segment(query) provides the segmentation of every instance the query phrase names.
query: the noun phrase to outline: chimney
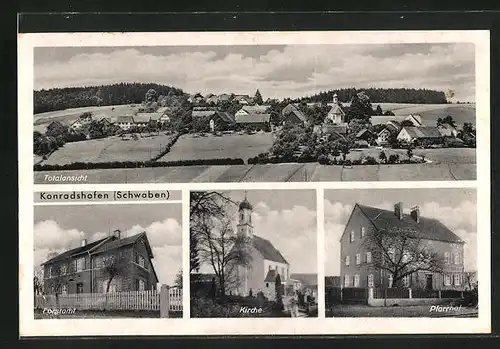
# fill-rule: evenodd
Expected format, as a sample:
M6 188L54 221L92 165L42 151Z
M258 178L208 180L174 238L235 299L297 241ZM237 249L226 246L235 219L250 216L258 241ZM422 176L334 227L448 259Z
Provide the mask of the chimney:
M113 231L113 235L117 237L119 239L121 239L121 231L118 229L117 229Z
M394 213L396 217L400 220L403 218L403 209L402 202L399 202L394 205Z
M87 239L82 239L81 244L82 247L87 245Z
M419 206L414 206L411 210L410 214L412 218L413 218L416 223L419 223L420 219L420 213Z

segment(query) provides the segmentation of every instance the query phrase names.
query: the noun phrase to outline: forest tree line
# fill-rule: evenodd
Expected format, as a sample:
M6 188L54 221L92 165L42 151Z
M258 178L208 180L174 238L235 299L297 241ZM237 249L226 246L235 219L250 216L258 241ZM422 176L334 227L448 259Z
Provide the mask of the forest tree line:
M76 87L45 89L34 91L34 114L38 113L82 107L130 104L140 104L144 99L145 94L152 88L160 95L169 96L173 95L178 96L185 94L182 90L177 88L153 83L118 83L111 85L92 86L86 87Z
M350 102L353 97L358 93L363 91L369 96L372 103L403 103L426 104L446 104L447 102L445 92L425 89L395 88L366 88L362 89L350 88L338 89L340 90L323 91L317 94L307 97L300 98L299 101L309 103L331 103L333 100L333 94L336 93L340 102Z

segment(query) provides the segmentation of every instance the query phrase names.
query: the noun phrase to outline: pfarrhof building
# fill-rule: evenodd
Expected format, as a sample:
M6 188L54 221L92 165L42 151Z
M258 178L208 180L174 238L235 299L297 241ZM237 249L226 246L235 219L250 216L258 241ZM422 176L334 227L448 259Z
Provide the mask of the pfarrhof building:
M383 232L393 228L410 229L416 232L421 244L430 251L434 251L437 260L441 261L442 267L440 272L420 270L403 278L402 283L404 287L434 290L464 290L464 241L438 220L421 216L419 207L413 207L408 214L403 212L403 203L395 203L393 211L357 204L355 205L347 223L340 241L341 247L341 281L342 287L379 288L393 288L393 275L386 270L375 266L374 260L377 253L397 253L392 247L376 249L372 244L366 243L370 231Z

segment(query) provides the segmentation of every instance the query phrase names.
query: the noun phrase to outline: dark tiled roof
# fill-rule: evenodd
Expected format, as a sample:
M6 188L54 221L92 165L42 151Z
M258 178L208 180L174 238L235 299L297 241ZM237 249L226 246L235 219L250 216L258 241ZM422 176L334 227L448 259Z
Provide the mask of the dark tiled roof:
M117 123L134 123L134 120L132 115L122 115L117 117Z
M276 280L276 270L272 269L270 270L269 270L264 280L264 282L275 282Z
M243 110L250 114L265 114L268 107L263 105L247 105L242 107Z
M367 206L356 204L361 210L371 221L375 226L379 230L392 228L396 227L401 228L411 228L418 232L419 236L424 239L457 243L461 243L464 241L443 224L436 219L420 217L420 222L416 223L414 219L407 214L404 214L401 220L397 218L393 211Z
M86 244L85 246L81 246L67 251L60 254L50 259L43 263L43 264L47 264L64 260L72 257L73 256L81 254L86 252L94 248L107 239L111 239L108 237Z
M441 133L439 131L437 127L404 127L403 129L407 131L411 138L439 138L441 137Z
M310 286L314 286L318 285L318 277L316 273L294 273L290 275L290 279L299 280L304 285Z
M273 245L270 241L255 235L253 237L253 244L257 251L262 255L264 259L273 261L286 264L289 264L283 256Z
M356 135L357 139L358 138L364 135L366 133L371 134L373 133L369 130L367 129L363 129L359 131Z
M146 236L146 232L144 232L128 237L119 239L115 239L112 241L107 242L98 247L93 253L97 253L106 251L125 246L132 244L134 244L142 238ZM150 258L153 258L153 256L149 246L148 247L149 251L147 252L150 254Z
M251 114L241 115L237 116L236 122L239 123L265 123L269 122L270 118L270 114L263 114L257 113L259 114Z
M292 113L298 117L302 122L307 122L307 118L297 107L292 104L288 104L282 111L282 115L286 117L288 115L291 113Z
M217 112L217 113L223 121L228 122L230 123L235 122L234 116L231 113L227 112Z

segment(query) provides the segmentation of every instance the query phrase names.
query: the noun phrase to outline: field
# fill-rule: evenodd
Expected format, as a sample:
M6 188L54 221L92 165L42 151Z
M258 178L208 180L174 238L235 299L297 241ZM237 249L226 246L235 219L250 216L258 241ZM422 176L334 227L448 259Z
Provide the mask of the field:
M423 156L434 163L457 164L476 164L476 148L441 148L439 149L415 149L413 152L414 155L419 156Z
M34 117L34 130L36 130L43 133L48 125L53 121L59 121L65 125L69 125L79 117L83 112L92 112L93 116L98 119L105 117L113 119L120 115L132 114L138 110L139 105L130 104L132 105L125 105L105 106L97 107L99 106L90 107L74 108L50 112L35 114Z
M57 165L69 164L75 162L93 162L134 161L146 161L156 156L162 151L173 136L160 134L159 136L155 135L148 137L140 138L137 140L123 140L118 136L101 139L97 139L67 143L50 155L48 159L42 162L44 164Z
M272 133L257 133L252 135L247 135L231 134L220 136L196 136L193 134L187 134L180 137L168 153L158 161L169 161L199 159L232 158L241 158L246 161L248 158L256 156L260 153L267 152L272 144Z
M372 118L372 123L375 124L384 123L390 120L396 119L401 121L410 114L419 114L422 118L423 124L429 126L435 126L437 118L451 115L460 128L464 122L469 122L475 125L476 113L475 104L409 104L387 103L379 103L383 111L392 110L396 116L379 117L379 116ZM377 103L373 103L373 106L376 107Z

